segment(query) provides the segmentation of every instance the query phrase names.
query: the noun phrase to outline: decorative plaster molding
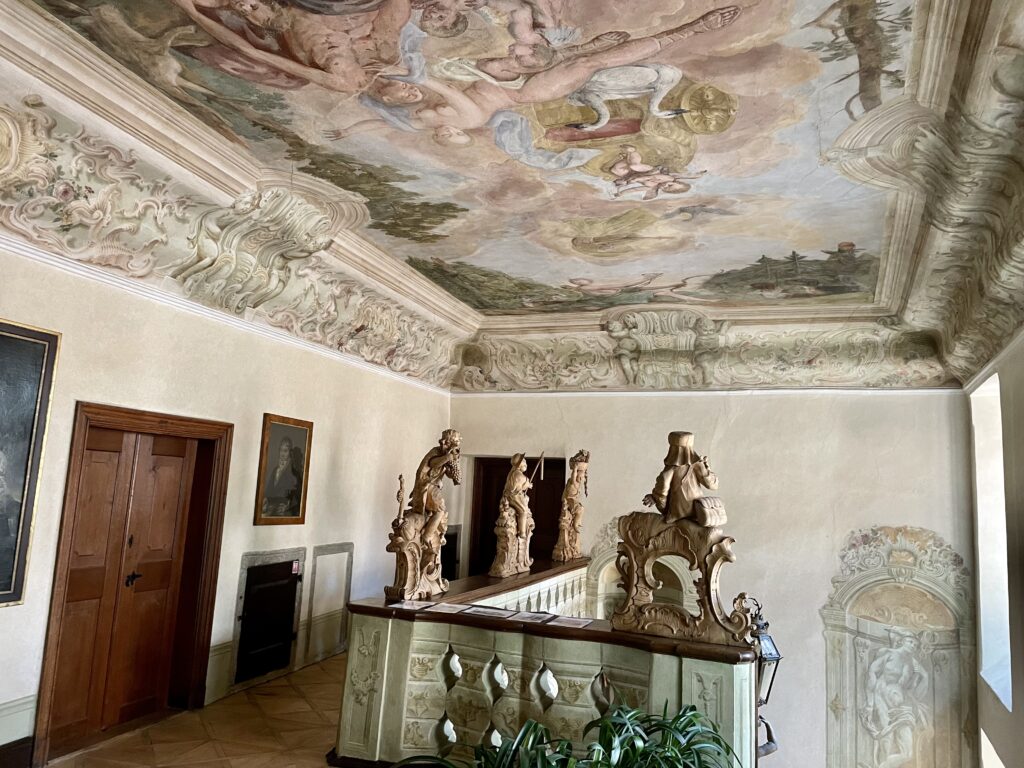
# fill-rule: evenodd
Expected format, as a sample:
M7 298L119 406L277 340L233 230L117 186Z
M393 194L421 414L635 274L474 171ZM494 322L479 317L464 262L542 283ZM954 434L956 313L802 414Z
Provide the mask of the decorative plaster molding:
M454 386L462 391L614 390L724 389L742 387L832 387L855 386L880 387L929 387L949 385L950 380L929 337L876 324L823 330L818 329L741 326L730 327L686 310L674 312L631 312L610 318L605 334L541 337L528 340L482 335L461 346L462 369L455 375Z
M913 169L922 186L933 191L928 203L928 218L935 234L931 246L933 253L908 308L908 320L919 327L938 328L942 341L942 352L948 367L962 381L967 381L1008 343L1024 320L1024 130L1024 52L1007 48L1001 56L1005 63L993 73L992 101L982 114L959 114L952 123L926 130L918 140L917 160Z
M307 287L289 303L267 312L266 317L269 324L287 330L298 337L355 355L396 372L409 374L439 386L447 386L456 370L455 349L460 337L444 327L417 314L330 265L321 254L293 270Z
M38 96L26 96L18 107L0 104L0 229L42 251L160 285L163 290L178 292L199 303L245 317L249 324L287 329L294 336L438 386L446 386L454 370L452 361L460 333L375 290L371 285L342 271L326 252L338 226L365 224L368 219L362 199L297 174L298 183L287 188L274 184L244 193L229 207L220 207L178 186L144 162L45 108ZM326 200L314 196L319 192L331 193Z
M313 196L322 200L351 199L353 194L306 175L266 167L247 150L228 139L77 34L71 31L31 1L0 4L0 60L46 85L79 110L94 116L123 132L169 165L201 183L211 199L219 194L235 199L248 191L278 184L304 195L316 189ZM368 221L368 214L364 220L332 221L340 228L330 251L337 260L422 314L433 315L436 321L469 333L481 324L482 316L401 261L385 253L356 231Z

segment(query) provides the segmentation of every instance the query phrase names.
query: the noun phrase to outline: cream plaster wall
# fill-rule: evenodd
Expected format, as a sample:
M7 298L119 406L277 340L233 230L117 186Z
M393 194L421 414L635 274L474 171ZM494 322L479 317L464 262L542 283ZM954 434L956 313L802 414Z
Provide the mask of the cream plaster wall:
M0 318L62 333L31 544L24 605L0 608L0 633L3 662L0 685L0 744L29 734L40 669L75 401L89 401L229 422L235 426L212 643L216 645L231 641L240 558L244 551L307 547L307 567L315 544L354 541L353 598L377 593L393 574L392 562L383 556L398 474L412 475L422 455L448 424L448 394L384 376L312 351L271 340L206 317L199 316L0 250ZM302 526L252 526L262 415L266 411L314 421L306 524Z
M1020 765L1024 751L1024 644L1021 639L1024 635L1024 570L1020 567L1024 557L1024 429L1024 344L1018 341L999 357L990 372L998 373L1002 414L1003 461L1007 523L1007 542L1008 570L1012 692L1012 711L1003 704L984 679L978 676L979 724L1007 768ZM991 541L978 540L979 557L1002 557L1005 553L992 550Z
M922 526L936 531L970 561L972 552L970 463L966 396L959 392L942 391L925 393L833 393L827 392L548 396L455 396L452 400L452 425L462 431L466 455L499 455L522 451L532 455L570 456L581 447L592 451L584 535L586 550L604 521L637 508L662 465L668 430L685 429L695 432L698 451L707 455L719 476L738 562L723 569L723 592L730 596L745 590L764 600L777 642L785 657L767 715L777 727L783 748L768 761L778 768L825 766L825 649L819 612L829 595L831 578L839 569L838 554L850 530L877 524ZM1024 451L1024 412L1019 439Z

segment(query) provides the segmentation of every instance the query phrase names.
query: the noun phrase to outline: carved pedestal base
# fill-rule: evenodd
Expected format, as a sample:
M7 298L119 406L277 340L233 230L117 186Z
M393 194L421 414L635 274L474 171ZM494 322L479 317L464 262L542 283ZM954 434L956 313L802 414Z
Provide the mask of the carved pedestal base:
M499 509L499 517L495 527L495 532L497 539L497 550L495 559L488 573L492 577L504 578L515 574L529 572L533 562L529 554L533 531L535 526L531 515L527 522L525 536L518 536L518 525L515 514L511 507L502 499Z
M421 600L446 592L449 586L448 580L443 578L441 573L440 548L444 545L447 520L445 515L433 531L424 531L424 517L421 513L408 512L393 521L387 550L396 554L396 564L394 585L385 587L385 596L388 601Z
M733 610L727 614L719 600L719 570L724 563L736 560L730 548L734 540L717 527L704 527L691 520L685 519L670 523L665 521L660 514L636 511L619 519L620 539L617 564L628 597L610 621L615 629L747 647L753 645L750 635L752 624L749 610L742 604L747 595L741 593L733 602ZM654 602L654 592L662 585L653 577L653 567L658 558L675 554L686 559L691 569L700 575L695 581L699 614L692 614L680 605Z
M559 535L551 557L554 562L566 562L581 558L582 554L580 547L576 516L571 509L566 509L562 512L559 524Z

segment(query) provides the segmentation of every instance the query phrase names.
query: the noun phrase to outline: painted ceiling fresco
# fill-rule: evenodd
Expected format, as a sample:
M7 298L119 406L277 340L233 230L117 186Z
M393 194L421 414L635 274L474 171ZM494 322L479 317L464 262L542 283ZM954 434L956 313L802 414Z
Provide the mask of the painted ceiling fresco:
M831 144L857 118L903 92L914 10L910 0L771 0L730 5L727 0L61 0L39 0L39 4L232 141L245 145L267 165L303 171L366 196L372 219L368 234L382 249L409 264L471 306L489 314L588 310L653 302L742 306L867 303L872 300L886 246L887 193L845 180L826 161Z

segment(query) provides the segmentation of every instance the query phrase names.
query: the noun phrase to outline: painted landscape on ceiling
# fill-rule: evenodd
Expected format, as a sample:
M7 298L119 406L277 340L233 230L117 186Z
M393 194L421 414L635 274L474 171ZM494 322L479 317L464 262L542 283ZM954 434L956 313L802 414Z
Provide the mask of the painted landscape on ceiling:
M366 196L373 220L367 233L375 242L475 308L489 314L586 310L652 302L731 305L866 303L872 300L886 241L887 194L845 180L824 159L835 139L859 117L902 92L914 10L910 0L755 0L733 5L726 0L314 0L38 0L39 4L229 139L246 146L267 165L304 171Z

